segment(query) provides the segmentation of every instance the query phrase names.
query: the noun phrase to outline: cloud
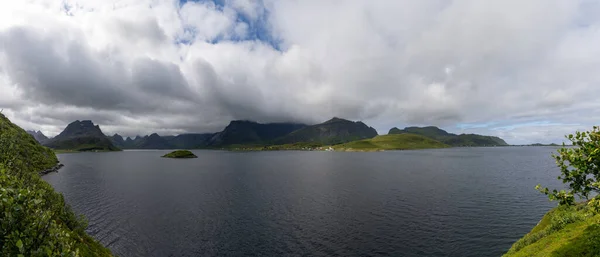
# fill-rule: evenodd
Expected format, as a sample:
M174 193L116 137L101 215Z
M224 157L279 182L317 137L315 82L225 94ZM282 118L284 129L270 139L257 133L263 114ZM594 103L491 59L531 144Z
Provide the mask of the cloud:
M503 136L511 143L538 142L545 138L556 140L572 130L588 128L597 123L600 76L598 72L600 49L600 2L591 0L480 1L476 0L372 1L312 1L241 0L184 2L169 0L104 2L87 0L37 1L8 1L0 4L0 108L19 124L29 129L40 129L51 135L57 134L69 122L76 119L92 119L108 133L131 135L158 132L162 134L218 131L232 119L249 119L264 122L292 121L314 123L335 116L364 121L384 133L392 126L439 125L453 132L473 132ZM567 126L540 126L537 122L548 122ZM459 124L493 124L489 126L463 126ZM511 130L493 129L512 126Z

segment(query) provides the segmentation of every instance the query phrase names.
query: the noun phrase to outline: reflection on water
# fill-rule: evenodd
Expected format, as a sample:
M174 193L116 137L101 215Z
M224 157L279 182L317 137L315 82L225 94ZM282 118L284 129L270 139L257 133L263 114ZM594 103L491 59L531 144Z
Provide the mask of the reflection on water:
M198 159L180 160L160 158L167 151L129 151L109 153L87 153L58 155L65 166L59 173L46 175L45 179L61 192L77 213L85 215L89 220L88 232L120 256L223 256L242 255L275 256L289 255L326 256L500 256L515 241L530 230L553 204L533 189L537 183L557 187L558 172L550 155L556 148L544 147L507 147L503 148L474 148L366 153L318 152L249 152L195 151Z

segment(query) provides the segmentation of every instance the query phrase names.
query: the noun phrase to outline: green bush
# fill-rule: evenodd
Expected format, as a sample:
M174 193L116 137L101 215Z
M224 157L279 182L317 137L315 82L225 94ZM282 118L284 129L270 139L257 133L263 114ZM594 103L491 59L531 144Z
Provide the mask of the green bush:
M558 200L561 205L572 205L575 201L575 196L588 200L592 196L596 196L588 203L596 212L600 211L600 179L600 127L594 126L591 132L577 132L573 135L568 135L566 138L572 142L574 147L564 147L558 150L558 154L552 155L561 171L561 175L558 178L570 188L567 190L551 190L547 188L543 188L539 185L535 188L548 196L550 200Z
M169 158L197 158L197 156L190 151L188 150L177 150L172 152L162 156L162 157Z

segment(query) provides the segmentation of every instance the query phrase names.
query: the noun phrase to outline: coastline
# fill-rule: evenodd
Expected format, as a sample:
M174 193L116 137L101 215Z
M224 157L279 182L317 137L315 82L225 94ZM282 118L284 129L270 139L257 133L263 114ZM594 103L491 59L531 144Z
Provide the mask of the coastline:
M52 172L56 172L63 167L64 167L64 164L60 163L58 163L53 167L39 172L37 173L41 176L43 176Z

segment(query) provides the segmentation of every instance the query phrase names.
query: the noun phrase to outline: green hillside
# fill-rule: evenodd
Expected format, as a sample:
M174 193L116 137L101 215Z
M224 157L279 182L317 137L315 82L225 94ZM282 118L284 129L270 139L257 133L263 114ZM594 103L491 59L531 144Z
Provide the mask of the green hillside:
M391 150L427 149L432 148L445 148L449 146L440 142L420 135L410 134L397 134L393 135L385 135L377 136L371 139L360 140L334 146L333 145L334 150L347 151L368 151Z
M561 206L554 209L547 213L539 223L526 235L514 244L504 257L585 257L600 256L600 214L594 214L586 204L580 204L575 206Z
M23 170L31 172L40 171L51 168L59 162L52 150L39 144L34 137L27 133L19 127L15 125L7 118L4 115L0 114L0 165L3 164Z
M197 156L190 151L188 150L177 150L175 151L174 151L162 156L162 157L167 158L197 158Z
M473 134L460 134L460 135L449 133L434 126L429 126L425 127L407 127L402 130L395 127L389 130L388 134L407 134L405 133L421 135L436 140L448 145L456 147L495 146L507 146L508 144L502 139L498 137Z
M77 217L65 203L62 195L54 191L52 187L39 176L38 172L54 167L59 162L51 149L42 146L30 135L7 119L4 115L0 114L0 256L111 256L111 252L85 233L86 223L81 217Z

